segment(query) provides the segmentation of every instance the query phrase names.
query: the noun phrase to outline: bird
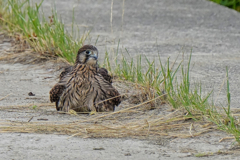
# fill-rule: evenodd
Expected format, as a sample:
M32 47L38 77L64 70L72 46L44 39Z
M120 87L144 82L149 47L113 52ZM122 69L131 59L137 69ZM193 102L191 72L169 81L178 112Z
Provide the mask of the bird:
M112 85L112 77L108 73L107 69L103 68L99 68L98 63L98 51L96 47L92 45L83 45L78 51L75 63L74 65L66 68L61 73L59 77L59 82L51 89L49 93L51 102L55 102L57 111L69 112L70 108L71 109L77 112L103 112L114 111L116 106L118 106L121 102L121 97L119 93Z
M53 89L50 92L50 100L51 102L55 102L56 104L55 103L56 107L57 112L58 111L60 110L58 106L58 104L60 97L62 93L65 88L64 85L55 85ZM98 73L102 75L104 79L108 81L110 83L112 83L112 78L108 73L108 71L104 68L99 68L98 71ZM59 76L59 79L62 80L64 76L68 74L72 71L74 66L68 66L67 68L66 66Z

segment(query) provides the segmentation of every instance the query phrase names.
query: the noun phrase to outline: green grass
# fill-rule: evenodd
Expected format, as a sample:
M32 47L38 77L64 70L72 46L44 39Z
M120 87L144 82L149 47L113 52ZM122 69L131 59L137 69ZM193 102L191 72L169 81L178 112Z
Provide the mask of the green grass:
M210 152L206 153L202 152L204 153L199 153L195 154L195 157L206 157L213 156L213 153Z
M212 1L219 4L227 7L235 10L240 11L240 0L210 0Z
M34 109L37 109L37 105L33 105L32 108L32 109L36 110Z
M76 54L78 50L82 45L86 38L88 34L81 36L78 40L74 39L71 35L67 33L64 25L58 17L57 13L54 9L51 15L47 18L41 13L40 8L43 1L39 4L31 5L29 0L24 1L12 0L0 0L1 7L0 11L1 15L1 24L7 25L8 31L15 34L19 32L22 36L22 39L26 40L32 47L36 52L49 56L53 56L57 55L62 57L66 59L71 63L73 63L75 59ZM73 36L76 33L72 33ZM74 20L74 13L73 18Z
M191 86L190 81L190 73L191 59L192 55L190 54L187 64L182 61L177 64L175 60L172 64L168 58L165 64L163 63L159 54L156 60L151 61L146 57L138 56L134 58L130 56L127 49L125 49L127 55L120 55L118 46L115 53L109 53L106 51L104 62L102 66L109 70L113 74L123 80L132 82L143 86L150 96L152 98L167 93L167 102L175 108L184 108L187 112L186 116L198 121L199 117L205 118L217 125L219 129L227 132L233 135L238 143L240 143L239 138L240 134L239 130L239 126L236 121L231 112L230 93L229 87L228 70L226 71L227 75L227 95L228 107L218 111L208 100L211 94L211 92L205 96L202 95L202 90L201 85L197 86ZM88 34L82 36L77 40L73 38L74 32L70 34L66 32L64 25L58 17L57 13L54 9L49 19L45 18L46 15L41 14L40 11L41 4L31 5L29 0L24 1L16 0L0 0L0 23L9 33L13 35L17 34L21 35L23 41L27 41L34 50L39 53L46 56L59 56L65 58L68 62L73 63L78 49L81 47ZM74 13L73 16L73 20L72 29L74 25Z
M228 133L233 134L235 138L238 143L240 144L240 138L239 140L240 135L240 131L239 124L237 122L236 117L233 116L231 112L231 104L230 95L229 82L228 71L228 67L226 67L226 71L227 85L227 100L228 104L227 108L223 107L222 107L224 111L225 115L224 113L223 115L217 114L217 118L212 118L213 122L218 125L219 129L220 129L227 132Z
M176 64L176 59L172 65L169 60L169 58L164 66L159 55L158 58L158 63L155 61L149 61L147 57L144 58L147 64L147 65L142 64L142 56L140 55L135 58L136 63L133 58L124 56L119 60L115 59L114 63L111 63L110 59L113 59L108 52L106 52L105 59L103 66L104 67L111 71L121 79L129 81L140 84L148 88L150 87L156 91L157 96L167 93L167 98L168 102L175 108L179 108L184 107L187 112L186 117L191 118L195 120L199 119L200 114L202 118L204 117L218 126L219 129L228 133L234 136L237 142L240 144L239 138L240 134L239 125L236 120L232 115L231 111L228 69L226 69L227 86L227 94L226 99L228 103L227 108L222 107L222 110L216 109L216 107L209 103L209 98L212 92L208 93L206 96L202 96L202 89L201 84L197 86L190 86L190 74L191 54L190 54L188 62L185 67L182 61L178 64ZM177 81L177 72L181 72L180 80ZM113 56L117 58L118 52ZM161 68L157 68L158 65Z

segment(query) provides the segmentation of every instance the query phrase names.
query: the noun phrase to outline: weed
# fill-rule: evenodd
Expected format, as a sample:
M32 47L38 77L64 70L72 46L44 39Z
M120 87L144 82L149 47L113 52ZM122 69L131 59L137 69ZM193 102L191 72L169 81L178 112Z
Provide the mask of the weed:
M36 110L34 109L37 109L37 105L33 105L32 108L32 109Z
M206 153L202 152L204 153L199 153L195 154L195 157L204 157L213 156L213 153Z

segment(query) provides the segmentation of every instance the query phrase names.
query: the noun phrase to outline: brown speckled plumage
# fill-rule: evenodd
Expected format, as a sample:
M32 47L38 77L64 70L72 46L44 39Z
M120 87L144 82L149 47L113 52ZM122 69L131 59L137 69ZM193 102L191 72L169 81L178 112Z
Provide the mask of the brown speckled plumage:
M99 68L98 67L97 72L103 76L103 78L111 83L112 83L112 76L109 75L107 70L104 68ZM74 66L70 66L65 68L64 67L64 71L62 71L59 77L60 80L66 75L72 72Z
M56 102L56 108L58 111L61 110L67 112L72 109L78 112L99 111L97 112L106 111L114 111L115 107L119 105L121 101L120 99L120 95L116 89L112 85L112 76L108 75L108 71L104 68L98 68L97 61L97 57L98 51L94 46L90 45L86 45L79 49L76 61L74 66L66 68L60 75L60 79L58 83L51 89L50 94L50 98L51 102ZM90 54L86 53L90 52Z

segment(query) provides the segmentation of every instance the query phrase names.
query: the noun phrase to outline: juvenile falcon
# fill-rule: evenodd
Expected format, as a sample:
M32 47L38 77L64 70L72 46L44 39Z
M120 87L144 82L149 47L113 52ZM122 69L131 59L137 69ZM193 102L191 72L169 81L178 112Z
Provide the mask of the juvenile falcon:
M98 68L97 60L98 58L98 52L97 48L91 45L86 45L79 49L76 60L75 65L71 67L66 68L60 75L60 79L58 83L50 90L50 98L51 102L56 102L56 109L61 111L68 112L71 108L77 112L84 112L95 111L99 112L110 111L114 111L115 107L119 105L121 101L120 99L120 95L116 89L112 85L112 77L110 76L105 68Z

